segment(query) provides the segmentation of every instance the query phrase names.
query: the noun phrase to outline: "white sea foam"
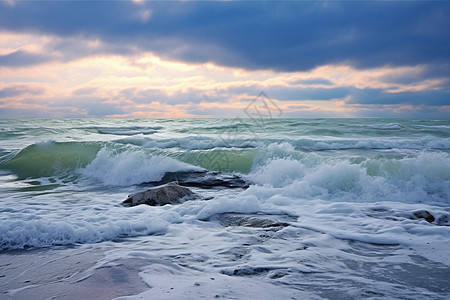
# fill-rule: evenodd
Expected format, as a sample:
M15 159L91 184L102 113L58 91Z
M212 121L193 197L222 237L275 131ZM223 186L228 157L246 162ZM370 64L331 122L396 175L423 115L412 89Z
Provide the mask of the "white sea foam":
M450 125L417 125L417 127L421 128L432 129L450 129Z
M344 139L340 140L332 139L328 141L319 141L309 140L311 141L300 140L295 142L297 147L316 151L325 150L336 150L359 149L412 149L416 150L433 149L441 149L446 150L450 149L450 143L449 139L443 139L428 137L423 137L419 139L403 138L397 138L373 139L375 138L361 140L360 138L350 139Z
M403 127L400 123L394 122L393 123L381 124L371 125L369 126L376 129L387 130L398 130L403 128Z
M86 205L90 206L99 204L77 200L81 208L72 208L64 215L51 211L47 213L46 201L58 201L58 194L47 196L40 201L41 208L32 214L26 203L22 203L13 210L8 210L9 218L1 222L1 243L3 248L37 247L58 244L96 242L124 236L137 236L161 232L165 226L191 220L205 219L215 214L227 212L246 213L285 213L305 219L304 212L316 219L324 215L335 223L333 228L321 228L311 224L316 223L311 219L308 228L351 239L389 244L394 239L400 239L392 230L382 234L369 228L375 223L369 221L367 229L349 234L347 226L368 218L362 213L367 204L378 203L404 203L405 215L396 214L407 219L414 209L431 207L436 218L447 215L445 211L435 207L448 206L450 197L450 164L449 153L423 152L417 156L398 159L367 158L356 163L349 157L322 157L312 153L295 159L296 150L288 143L270 145L268 154L263 154L247 177L254 184L244 192L219 194L211 201L194 201L178 206L153 209L163 220L148 216L153 222L138 218L144 208L126 210L127 216L137 222L119 221L123 207L109 207L110 203L102 203L97 214L93 210L84 211ZM166 171L196 170L194 167L166 157L152 156L140 150L117 152L104 147L89 165L79 170L84 178L92 178L108 186L129 186L148 181L160 180ZM440 236L445 235L445 228L432 231ZM116 204L125 199L126 195L114 199ZM413 233L419 234L421 229L413 229ZM92 195L89 199L95 202L96 195ZM397 233L403 235L405 228ZM81 218L72 218L75 213ZM340 226L345 229L335 231ZM54 210L58 211L59 207L55 205Z
M300 161L289 159L278 158L271 160L266 164L256 169L249 177L252 181L258 184L263 184L268 183L276 187L280 187L288 185L295 180L304 177L305 167Z
M366 159L359 163L353 163L351 157L342 157L338 159L328 158L318 159L315 154L307 157L302 160L295 160L290 157L269 159L266 164L256 166L253 172L247 176L250 180L260 185L269 184L275 188L283 188L282 194L286 193L290 196L297 196L308 199L318 197L324 199L352 201L396 201L412 203L450 203L450 156L445 153L424 152L415 157L408 157L401 159Z
M158 156L153 156L141 151L128 150L120 153L114 153L114 151L103 147L98 153L95 159L88 165L84 168L79 170L82 175L88 178L94 178L106 185L125 186L147 182L158 181L163 177L166 172L170 172L193 170L199 170L199 168L186 164L171 158Z
M190 136L188 137L182 137L175 140L164 140L148 139L142 143L143 142L139 142L146 148L158 148L162 149L171 148L179 148L189 150L201 150L217 148L230 148L234 147L241 148L252 148L264 145L261 141L243 140L229 140L223 139L219 137L195 136Z
M100 209L97 215L88 216L81 210L77 212L78 215L72 218L68 216L52 214L46 213L45 219L38 216L30 220L20 219L20 215L27 212L21 209L16 219L13 215L9 220L0 221L0 249L21 249L25 247L32 247L37 248L55 245L70 245L80 243L94 243L129 236L138 236L164 233L167 229L168 221L155 215L147 215L141 211L139 212L130 212L131 218L122 218L114 211L105 212Z
M26 138L28 147L20 154L12 153L16 160L5 159L0 174L0 191L2 195L0 210L0 250L105 242L109 250L97 267L104 266L118 259L139 258L149 261L148 266L141 269L141 276L152 288L136 297L194 297L250 298L256 295L262 299L283 296L297 298L402 298L421 299L425 297L439 299L450 290L448 283L448 250L450 246L450 167L449 140L443 127L408 134L417 125L448 126L448 121L401 121L402 129L385 130L369 127L375 124L388 124L392 121L319 120L283 127L283 123L294 124L289 120L273 122L278 130L268 128L259 140L235 139L232 146L225 146L217 133L194 138L172 134L169 127L184 128L186 123L173 120L164 123L166 135L138 136L127 137L119 142L109 139L86 144L80 134L71 143L62 143L58 137L51 137L56 142L36 143L42 136ZM192 188L198 194L215 197L207 201L199 199L161 207L140 206L128 208L119 205L128 195L146 189L138 183L160 179L167 172L199 169L167 156L184 159L190 155L214 161L215 153L249 165L242 175L252 183L248 189L209 190ZM224 226L215 216L222 213L253 214L258 217L269 217L288 223L270 228L257 228L241 226ZM29 172L34 156L43 157L42 153L49 154L49 161L34 168L39 171L65 158L72 176L60 177L54 172L39 176L39 172ZM60 156L71 151L77 155L81 151L87 155L82 164L75 164L71 156ZM88 131L91 135L92 128L120 126L115 121L97 121ZM427 211L436 219L430 222L414 215L419 211ZM14 140L6 149L23 149L23 140ZM222 126L224 122L204 120L205 127ZM326 136L302 136L301 132L321 132ZM25 170L22 177L16 178L20 170Z
M158 132L157 130L164 128L160 126L154 126L152 127L129 127L131 128L124 127L126 128L120 127L112 127L98 128L98 132L102 134L119 135L123 135L127 136L143 134L144 135L154 134L154 133Z

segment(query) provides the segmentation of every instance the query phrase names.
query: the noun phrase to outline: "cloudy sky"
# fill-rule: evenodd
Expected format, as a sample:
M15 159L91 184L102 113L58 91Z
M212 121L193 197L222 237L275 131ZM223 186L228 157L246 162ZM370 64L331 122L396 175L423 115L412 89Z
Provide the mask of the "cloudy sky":
M450 116L450 1L146 1L36 1L0 0L0 117L20 118L49 117L236 117L262 92L270 97L284 117L405 117L446 118Z

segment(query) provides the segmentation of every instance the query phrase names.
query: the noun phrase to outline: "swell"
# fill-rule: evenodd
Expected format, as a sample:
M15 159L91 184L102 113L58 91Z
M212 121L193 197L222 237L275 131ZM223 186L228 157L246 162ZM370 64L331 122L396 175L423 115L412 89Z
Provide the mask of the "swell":
M219 148L200 150L174 151L172 149L148 148L127 144L111 142L64 142L46 141L30 145L17 152L0 151L0 170L11 172L16 175L18 180L22 180L31 178L56 177L62 178L72 176L94 179L102 184L124 186L159 180L168 172L208 170L214 171L247 173L251 170L254 158L259 150L251 148L247 149Z
M96 128L98 132L98 133L103 134L118 135L122 135L129 136L142 134L143 135L148 135L156 133L159 130L165 128L161 126L147 126L143 127L137 126L131 126L129 127L100 127Z
M175 155L178 160L212 171L229 172L248 173L252 169L255 158L259 154L259 149L210 149L208 150L203 150L183 152L178 153Z
M295 149L309 151L340 150L360 149L363 150L381 150L385 149L414 150L423 150L427 149L448 151L450 148L450 140L447 138L441 138L427 135L416 138L412 136L398 137L386 137L382 138L370 136L359 136L352 138L341 138L326 136L305 136L307 135L296 138L292 137L281 138L265 137L258 138L224 139L206 136L191 136L174 139L155 139L143 136L131 137L124 138L116 141L117 143L133 145L151 149L196 150L211 150L217 148L240 149L259 148L263 149L273 143L287 142L295 146Z
M272 159L285 158L303 162L320 156L339 157L351 157L359 154L347 150L361 149L361 160L376 156L383 157L403 158L412 153L403 151L409 149L415 150L417 155L423 152L442 152L444 156L450 149L450 141L446 139L397 140L335 140L321 141L305 139L278 142L274 139L267 139L259 141L235 141L236 145L223 146L220 140L202 137L159 141L152 139L131 137L114 142L61 142L49 141L32 144L17 152L0 151L0 170L12 172L20 179L73 175L99 179L109 177L111 179L99 181L109 184L127 185L160 180L165 173L200 169L214 171L247 174L265 164ZM395 149L390 156L383 150L387 149ZM376 150L371 153L366 150Z
M47 141L33 144L28 146L16 153L10 153L0 161L0 169L10 171L17 175L19 179L46 177L58 175L61 176L67 175L68 172L72 172L77 169L84 167L94 159L99 151L102 147L104 143L96 142L61 142Z
M177 150L181 149L188 150L201 150L219 148L253 148L264 145L264 141L262 140L239 139L229 140L217 137L205 136L191 136L168 139L155 139L143 136L129 137L117 140L115 142L123 144L129 144L139 146L146 148L161 149L168 149L172 148Z

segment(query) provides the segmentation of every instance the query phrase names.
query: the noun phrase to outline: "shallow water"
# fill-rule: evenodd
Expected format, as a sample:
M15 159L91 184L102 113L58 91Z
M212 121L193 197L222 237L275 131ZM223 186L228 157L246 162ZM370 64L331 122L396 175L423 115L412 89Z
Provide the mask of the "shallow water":
M257 294L263 297L335 299L371 298L414 299L424 298L446 299L450 292L450 262L450 120L350 119L163 119L125 120L103 119L49 120L0 120L0 255L15 249L51 248L63 245L109 245L105 260L139 258L150 262L139 274L151 288L141 296L171 299L184 295L241 299ZM204 198L177 205L124 207L120 204L131 193L144 190L171 172L180 174L218 170L217 177L233 174L249 183L249 188L190 188ZM282 226L263 227L221 222L225 213L240 213L249 218L256 216L278 220ZM434 216L433 223L417 218L413 212L426 210ZM166 283L154 281L163 275Z

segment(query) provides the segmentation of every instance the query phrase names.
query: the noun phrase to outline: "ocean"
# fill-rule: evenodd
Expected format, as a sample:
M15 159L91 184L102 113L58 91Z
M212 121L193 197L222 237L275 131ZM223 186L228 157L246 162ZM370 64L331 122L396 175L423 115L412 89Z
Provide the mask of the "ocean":
M78 283L118 261L141 261L135 272L146 287L134 295L122 294L128 299L274 299L449 299L450 293L450 120L393 119L286 119L268 118L193 119L0 119L0 257L11 259L23 255L33 258L54 251L100 251L101 255L92 257L94 264ZM186 186L201 197L174 205L125 207L121 204L129 195L172 180ZM44 280L45 274L38 274L29 282L19 280L29 269L14 277L6 271L5 263L0 270L1 299L25 298L26 293L55 284L56 280ZM67 274L57 282L69 282L76 275Z

